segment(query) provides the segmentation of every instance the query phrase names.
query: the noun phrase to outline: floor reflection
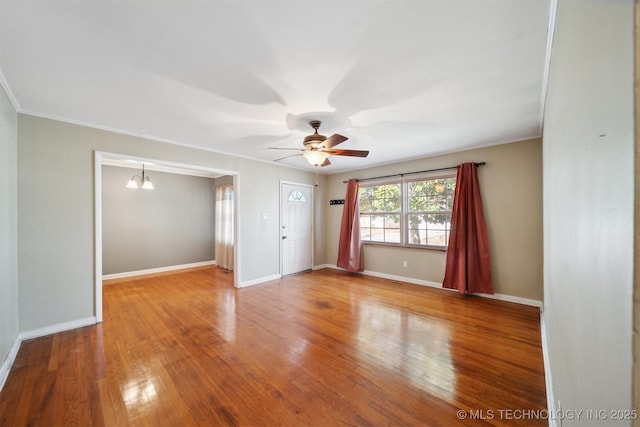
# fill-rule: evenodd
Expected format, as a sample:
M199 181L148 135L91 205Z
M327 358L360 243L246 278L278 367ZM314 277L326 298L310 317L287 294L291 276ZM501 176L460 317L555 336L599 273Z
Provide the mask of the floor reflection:
M307 347L309 343L306 339L302 338L297 338L288 345L286 352L288 361L298 366L305 363L305 354Z
M152 379L134 379L129 381L123 386L122 391L123 400L129 410L141 410L154 404L157 398L157 394L156 387Z
M411 384L430 393L449 394L455 391L456 373L451 359L448 327L435 319L431 319L373 303L364 303L359 305L359 326L357 335L358 351L361 357L371 361L382 367L405 375Z
M221 336L228 342L235 342L236 336L236 292L232 290L222 292L218 297L218 312L215 314L218 319L218 330Z

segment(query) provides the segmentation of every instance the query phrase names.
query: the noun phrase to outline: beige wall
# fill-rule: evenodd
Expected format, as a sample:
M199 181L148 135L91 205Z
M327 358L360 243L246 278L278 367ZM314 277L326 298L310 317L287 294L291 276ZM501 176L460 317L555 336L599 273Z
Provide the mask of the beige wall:
M632 331L634 207L633 24L633 0L559 0L551 57L543 136L544 186L544 288L543 336L546 342L549 409L571 409L630 410L632 405ZM579 425L631 425L631 420L589 420L584 418L562 420L562 426Z
M211 261L215 260L214 247L215 199L214 178L147 170L146 175L153 182L155 189L150 191L126 188L126 184L132 176L141 174L141 169L102 165L102 274L107 275Z
M542 160L541 141L536 140L500 145L350 172L329 176L327 185L328 199L343 199L346 186L342 181L352 178L363 178L452 166L464 162L488 162L478 170L490 242L494 288L496 293L517 297L542 301ZM396 276L439 283L443 280L446 255L443 251L366 245L364 249L366 270ZM327 253L327 263L336 264L342 207L338 205L330 206L325 200L324 208L327 219L326 235ZM404 260L408 261L408 268L401 267Z
M269 163L254 161L65 123L19 114L18 119L19 142L18 149L18 207L20 214L18 225L20 303L19 308L20 330L25 331L94 316L94 197L93 166L94 150L237 172L240 258L239 276L241 284L279 275L279 193L281 180L310 184L316 183L314 174ZM316 253L323 252L322 227L316 227ZM263 219L263 213L267 213L268 219Z

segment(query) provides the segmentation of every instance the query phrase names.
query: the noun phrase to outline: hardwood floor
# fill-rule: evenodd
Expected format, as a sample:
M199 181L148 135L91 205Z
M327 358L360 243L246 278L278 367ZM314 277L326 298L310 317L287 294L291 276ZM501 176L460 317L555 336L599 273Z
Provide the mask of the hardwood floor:
M326 269L241 289L233 289L231 275L213 268L104 286L104 323L35 339L23 343L0 397L0 425L74 425L87 426L166 425L175 426L200 425L282 426L384 425L441 426L466 425L547 425L545 391L538 309L477 297L464 297L452 292L356 275Z

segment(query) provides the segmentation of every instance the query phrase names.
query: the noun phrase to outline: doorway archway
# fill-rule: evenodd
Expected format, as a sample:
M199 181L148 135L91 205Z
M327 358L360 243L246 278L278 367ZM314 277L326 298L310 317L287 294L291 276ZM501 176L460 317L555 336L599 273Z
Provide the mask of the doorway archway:
M129 162L153 164L151 169L170 173L211 177L227 175L233 177L233 185L236 196L234 200L235 208L234 233L237 237L237 231L239 227L238 206L238 172L206 167L133 156L124 154L95 151L94 160L94 265L95 275L94 279L95 293L94 309L97 322L103 322L102 301L103 259L103 222L102 189L103 184L102 165L118 165L122 166ZM234 251L234 286L237 287L240 282L239 260L238 256L240 243L236 237Z

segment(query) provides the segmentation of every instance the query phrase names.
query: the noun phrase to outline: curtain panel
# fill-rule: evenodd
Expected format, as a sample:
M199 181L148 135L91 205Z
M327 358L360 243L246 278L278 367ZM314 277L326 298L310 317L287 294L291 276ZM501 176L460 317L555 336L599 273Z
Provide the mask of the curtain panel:
M218 266L228 270L233 270L234 260L234 194L232 185L216 186L215 225L215 252L216 262Z
M351 178L347 184L340 234L337 265L338 267L343 268L351 272L360 272L364 270L364 264L362 254L362 247L360 235L359 218L358 192L359 188L357 180Z
M445 274L443 282L443 288L457 289L461 293L484 293L493 294L490 254L487 229L483 210L483 206L477 174L477 165L473 163L464 163L458 166L452 213L451 230L446 260Z

